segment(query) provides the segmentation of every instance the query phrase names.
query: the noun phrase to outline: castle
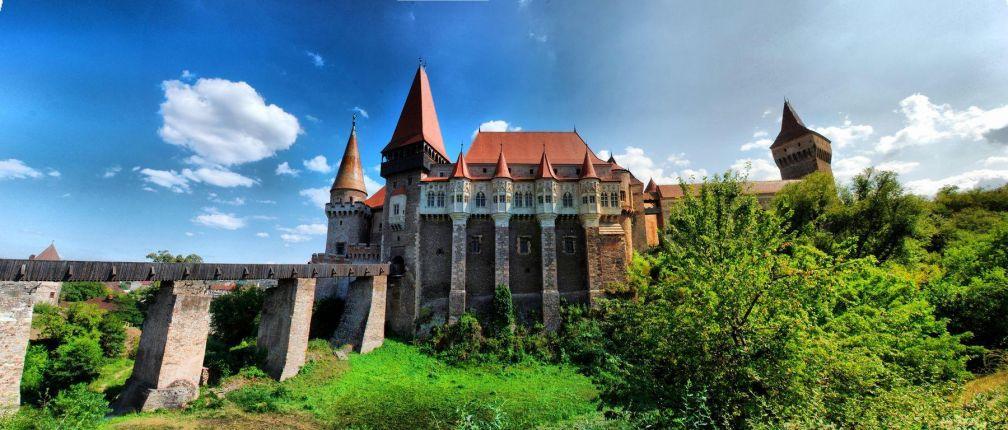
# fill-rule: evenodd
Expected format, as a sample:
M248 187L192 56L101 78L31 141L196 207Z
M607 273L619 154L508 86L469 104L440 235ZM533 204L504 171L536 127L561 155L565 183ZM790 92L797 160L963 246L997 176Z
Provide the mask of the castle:
M673 202L684 194L681 185L660 185L651 180L646 186L612 157L602 161L576 131L532 132L477 132L467 152L452 161L445 149L426 70L418 67L394 132L382 151L381 173L386 185L369 196L365 186L354 124L325 208L329 223L325 252L313 255L312 262L388 262L391 266L386 305L387 330L401 336L412 336L434 325L454 321L465 312L488 313L496 285L509 286L520 319L527 323L542 322L548 329L557 326L560 303L592 304L609 284L621 282L632 253L655 245ZM785 102L780 133L770 148L783 180L746 182L746 190L765 203L786 184L818 170L830 172L831 148L829 139L807 128L789 104Z

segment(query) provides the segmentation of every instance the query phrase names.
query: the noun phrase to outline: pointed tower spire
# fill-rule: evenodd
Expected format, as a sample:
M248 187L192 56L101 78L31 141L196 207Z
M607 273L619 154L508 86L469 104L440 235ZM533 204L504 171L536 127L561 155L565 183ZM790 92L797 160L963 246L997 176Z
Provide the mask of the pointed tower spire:
M586 149L584 158L581 169L581 179L599 179L595 169L592 163L590 152Z
M452 179L471 179L465 159L464 154L460 151L451 176Z
M501 143L499 156L497 161L495 174L493 178L503 178L512 179L504 154L503 150L503 146Z
M611 153L610 156L607 162L612 165L611 170L614 171L626 171L628 170L618 164L614 158L614 157Z
M795 111L789 101L785 100L782 114L781 125L781 129L773 144L770 146L773 148L802 135L811 132L804 123Z
M449 158L445 149L427 74L424 65L421 60L401 112L399 119L392 137L382 152L423 141L446 159Z
M355 122L355 115L354 115L350 134L339 168L338 172L331 188L331 192L339 191L350 192L358 192L365 195L363 197L359 196L354 200L363 200L367 193L363 178L363 171L356 137Z
M658 191L658 187L656 183L654 182L653 178L651 178L646 186L644 190L644 192L649 193L654 193Z
M546 153L545 145L544 144L541 159L539 165L539 173L537 179L556 179L555 173Z

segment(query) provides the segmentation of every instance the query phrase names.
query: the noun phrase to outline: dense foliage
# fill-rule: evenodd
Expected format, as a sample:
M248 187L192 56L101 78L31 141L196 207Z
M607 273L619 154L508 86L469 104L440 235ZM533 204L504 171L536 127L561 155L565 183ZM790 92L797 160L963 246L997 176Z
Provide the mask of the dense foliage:
M107 293L106 287L101 282L85 281L80 281L76 282L66 282L62 283L60 294L60 301L75 302L86 301L93 298L98 298L105 297Z

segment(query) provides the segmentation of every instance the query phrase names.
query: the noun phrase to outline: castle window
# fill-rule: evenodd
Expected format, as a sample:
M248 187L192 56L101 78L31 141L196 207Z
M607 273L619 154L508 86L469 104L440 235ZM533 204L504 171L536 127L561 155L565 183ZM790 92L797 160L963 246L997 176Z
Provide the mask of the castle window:
M518 254L522 255L526 255L530 254L531 250L531 236L518 236Z
M476 207L485 207L486 205L486 201L485 194L482 192L478 192L475 197L475 203Z
M608 194L607 194L603 192L601 195L601 202L600 202L602 207L608 207L609 203Z
M529 169L529 174L532 175L534 175L534 169L532 168Z
M513 198L514 203L515 207L519 207L517 208L523 207L523 201L521 197L521 193L516 191Z
M395 215L399 215L400 211L400 209L399 204L394 204L393 207L393 214Z
M526 191L524 201L525 199L525 205L529 207L533 207L533 200L531 192L527 192Z
M444 207L445 205L445 194L444 192L441 192L437 193L437 206L440 207Z
M562 201L563 207L569 207L567 208L573 207L573 198L571 194L565 192L562 198Z
M541 206L544 202L544 198L541 194L539 197L538 195L538 202Z
M469 236L469 252L476 254L479 254L481 250L481 240L482 236L477 235Z
M575 237L571 236L565 236L563 240L563 252L566 254L575 254Z
M445 172L439 172L439 177L443 177L445 176Z
M582 204L587 204L588 202L588 196L582 196Z
M455 199L457 203L462 203L463 201L463 196L460 192L460 194L456 194Z
M335 253L338 255L345 255L346 251L346 244L343 242L337 242L335 246Z
M545 200L547 204L552 204L552 193L547 193L545 196Z
M427 195L427 206L432 208L435 204L435 197L434 193L428 192Z
M581 174L581 170L580 168L576 168L576 174L579 175Z
M626 192L621 190L619 196L619 200L621 203L626 201Z

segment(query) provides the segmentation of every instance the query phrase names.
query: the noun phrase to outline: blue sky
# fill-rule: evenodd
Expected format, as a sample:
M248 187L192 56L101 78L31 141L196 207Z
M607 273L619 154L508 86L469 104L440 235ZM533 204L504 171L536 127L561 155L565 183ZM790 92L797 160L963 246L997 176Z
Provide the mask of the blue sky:
M420 55L426 60L445 142L452 154L470 141L474 129L578 130L595 150L611 152L643 180L667 181L748 166L754 179L775 179L767 147L777 131L782 100L789 97L806 123L834 140L834 170L841 181L870 165L898 171L909 190L928 195L942 185L993 186L1008 180L1008 4L1005 0L966 2L599 2L591 1L385 2L58 2L5 0L0 11L0 257L23 258L55 240L64 258L138 260L156 248L202 255L211 262L300 262L324 248L324 216L317 198L329 186L349 131L350 115L358 111L359 141L372 188L377 181L378 150L388 141Z

